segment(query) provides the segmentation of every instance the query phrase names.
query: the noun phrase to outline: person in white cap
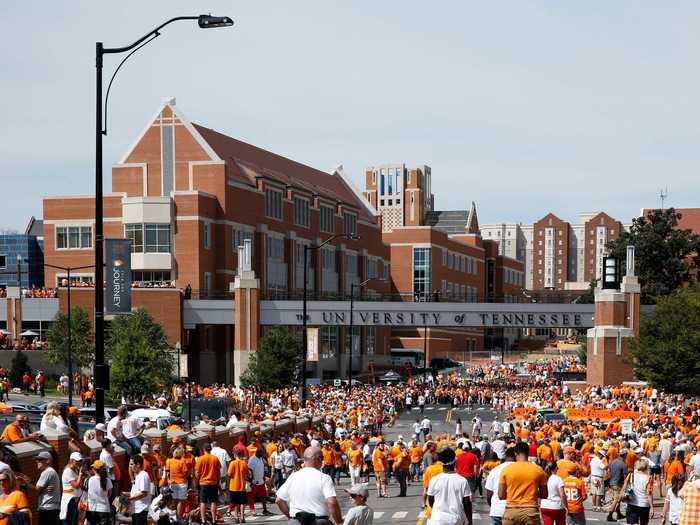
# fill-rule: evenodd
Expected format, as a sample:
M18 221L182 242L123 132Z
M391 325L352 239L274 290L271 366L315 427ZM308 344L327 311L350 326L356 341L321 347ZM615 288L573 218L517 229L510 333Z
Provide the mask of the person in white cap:
M369 493L367 485L363 484L354 484L346 491L354 505L348 510L342 525L372 525L374 512L367 504Z
M70 456L67 464L62 473L62 493L59 518L63 521L64 525L77 525L79 514L78 503L82 494L81 488L85 477L83 466L83 456L78 452L73 452Z

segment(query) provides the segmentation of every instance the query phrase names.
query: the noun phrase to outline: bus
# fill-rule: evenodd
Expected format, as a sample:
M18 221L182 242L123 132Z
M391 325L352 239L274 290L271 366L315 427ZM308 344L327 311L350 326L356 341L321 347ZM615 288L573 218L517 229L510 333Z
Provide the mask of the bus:
M394 367L404 368L409 362L412 367L423 368L423 349L391 348L391 362Z

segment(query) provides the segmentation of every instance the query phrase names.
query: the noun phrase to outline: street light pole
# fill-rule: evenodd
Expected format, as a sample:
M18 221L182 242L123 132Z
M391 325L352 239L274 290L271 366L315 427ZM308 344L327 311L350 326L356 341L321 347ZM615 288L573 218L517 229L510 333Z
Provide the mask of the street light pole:
M376 279L382 281L384 280L371 277L358 284L351 283L350 294L350 318L349 322L350 340L350 346L348 354L348 391L351 391L352 387L352 375L353 353L353 342L354 320L354 289L356 288L360 290L370 281Z
M129 45L116 48L105 48L102 42L96 42L96 105L95 150L95 292L95 359L94 374L96 422L104 424L104 391L108 384L108 371L104 361L104 278L103 265L104 261L103 214L103 192L102 173L103 151L103 135L107 135L106 122L103 129L103 114L102 81L103 60L104 54L120 54L130 52L117 67L110 81L106 94L107 100L111 86L116 74L124 63L133 53L159 36L162 28L175 21L188 20L197 20L201 29L233 26L233 20L228 17L217 17L209 15L185 16L172 18Z
M333 235L318 245L310 245L304 244L303 269L302 325L302 374L301 397L301 409L305 408L307 397L307 373L306 369L307 365L307 347L308 343L307 338L307 275L308 251L313 250L318 250L335 239L341 237L351 240L356 240L360 238L358 235L345 233L343 234L337 234Z
M68 342L67 356L68 376L68 398L69 406L72 406L74 382L73 381L72 343L71 290L72 283L71 276L71 271L92 268L92 265L77 267L64 267L45 263L44 266L68 272L67 273L67 318L68 332L67 336Z

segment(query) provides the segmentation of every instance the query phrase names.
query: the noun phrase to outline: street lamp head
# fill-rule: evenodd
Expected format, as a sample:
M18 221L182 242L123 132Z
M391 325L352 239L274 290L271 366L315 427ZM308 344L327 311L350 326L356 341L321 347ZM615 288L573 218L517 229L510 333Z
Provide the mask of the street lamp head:
M344 234L344 237L348 240L360 240L360 235L350 233L352 234Z
M203 29L212 28L229 27L234 25L233 20L229 17L223 16L223 17L208 15L200 15L198 19L198 23L199 27Z

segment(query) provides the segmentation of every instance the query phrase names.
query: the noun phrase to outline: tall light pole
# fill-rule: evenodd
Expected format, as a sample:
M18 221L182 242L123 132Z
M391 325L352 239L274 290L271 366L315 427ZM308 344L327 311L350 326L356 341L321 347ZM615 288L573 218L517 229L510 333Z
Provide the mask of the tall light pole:
M64 271L67 273L67 310L68 340L67 365L68 367L68 400L69 406L72 406L73 396L73 379L72 346L72 329L71 306L71 271L91 268L94 266L90 265L77 267L64 267L45 263L43 266Z
M350 318L349 323L350 341L348 353L348 391L351 391L352 387L352 375L353 353L353 340L354 318L354 291L356 288L360 290L370 281L375 280L383 281L383 279L375 278L369 278L358 284L351 283L350 290Z
M337 234L333 235L318 245L310 245L304 244L303 261L303 271L302 326L302 374L301 397L301 410L305 407L307 396L307 384L306 386L307 373L306 369L307 365L307 313L308 259L308 252L312 250L317 250L336 239L341 237L350 240L358 240L360 235L344 233L345 234Z
M102 165L103 148L102 137L107 134L106 119L103 127L102 73L104 55L130 52L117 67L109 83L105 99L105 117L109 91L117 73L126 60L134 53L160 35L160 30L171 23L183 20L197 20L201 29L233 26L233 20L228 17L217 17L209 15L175 17L162 24L129 45L116 48L105 48L102 42L96 42L96 108L95 153L96 170L95 175L95 265L95 360L94 375L96 418L97 423L104 423L104 391L108 383L108 370L104 361L104 289L103 264L104 262Z

